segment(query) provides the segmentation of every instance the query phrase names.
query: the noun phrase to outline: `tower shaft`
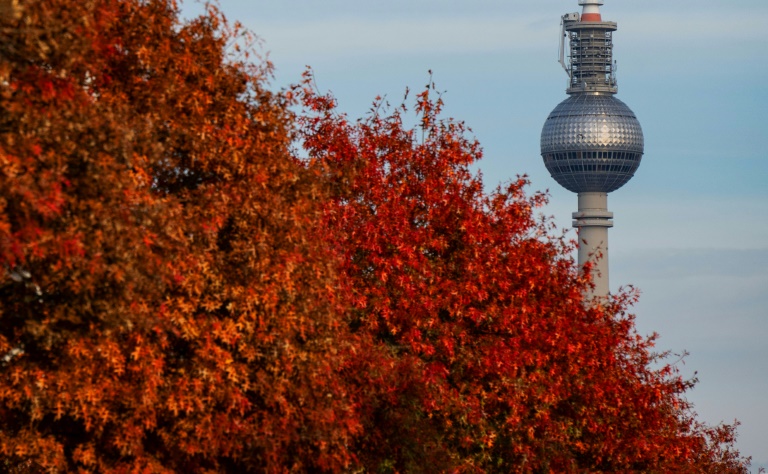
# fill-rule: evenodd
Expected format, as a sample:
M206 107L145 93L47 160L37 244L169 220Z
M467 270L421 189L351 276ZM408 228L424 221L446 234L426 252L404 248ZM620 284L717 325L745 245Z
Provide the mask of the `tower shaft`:
M608 235L608 229L613 226L613 213L607 210L607 193L597 192L580 192L578 196L578 212L572 214L573 220L573 227L577 228L579 241L578 254L578 261L580 268L589 262L592 266L594 288L588 296L593 297L607 297L610 291L609 282Z

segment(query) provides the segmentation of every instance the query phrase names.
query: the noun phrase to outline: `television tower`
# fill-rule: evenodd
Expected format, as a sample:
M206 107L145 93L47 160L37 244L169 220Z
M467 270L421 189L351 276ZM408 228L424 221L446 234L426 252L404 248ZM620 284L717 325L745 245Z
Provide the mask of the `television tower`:
M639 165L644 151L643 133L639 122L630 108L617 98L616 65L612 56L613 50L612 33L618 29L615 22L603 21L600 11L603 0L579 0L583 13L568 13L561 18L560 62L569 77L567 93L571 96L555 107L546 120L541 134L541 154L548 171L559 184L578 195L578 212L573 213L573 225L578 231L578 261L580 266L592 261L595 288L590 296L603 298L609 294L608 228L613 226L613 214L607 209L607 194L619 188L631 179Z

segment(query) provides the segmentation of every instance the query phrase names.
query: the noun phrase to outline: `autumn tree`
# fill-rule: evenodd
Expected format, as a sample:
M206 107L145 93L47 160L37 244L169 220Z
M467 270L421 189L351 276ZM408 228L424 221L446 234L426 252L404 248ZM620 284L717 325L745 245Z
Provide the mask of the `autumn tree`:
M240 27L228 24L215 8L185 23L172 0L2 0L0 55L0 462L5 470L21 472L342 472L354 459L345 447L359 430L352 403L335 375L345 339L334 275L334 252L318 237L322 181L289 154L293 119L283 96L268 91L269 65L249 58Z
M333 195L325 210L330 239L342 254L342 283L349 301L348 324L358 340L355 354L346 363L345 378L361 399L363 430L354 447L367 472L611 472L742 473L748 464L732 449L733 427L708 427L698 423L683 395L693 384L680 378L674 367L653 353L653 339L638 336L628 309L636 296L625 291L601 305L588 304L583 296L590 282L569 257L574 245L553 232L549 221L536 218L546 196L525 193L525 176L487 194L480 176L469 169L482 155L482 150L461 122L440 119L442 103L432 84L417 96L413 116L404 105L392 110L378 98L367 117L353 122L337 110L334 98L315 92L310 76L300 90L308 113L302 118L304 143L313 166L323 169L333 184ZM416 116L416 127L404 124Z
M549 224L535 217L546 196L525 194L524 177L488 195L469 167L483 154L462 124L439 119L441 103L429 88L416 97L417 128L407 127L405 106L390 112L378 101L368 118L352 123L336 111L334 99L314 93L307 83L283 94L269 91L269 65L250 55L242 30L211 7L200 17L183 22L172 0L0 0L0 365L0 464L10 472L744 472L747 464L732 449L733 427L698 424L683 396L692 385L652 353L652 340L637 336L628 309L634 295L623 293L601 306L585 304L582 296L589 281L570 260L571 244L553 235ZM306 108L298 120L290 110L298 90ZM294 138L300 138L309 159L293 157Z

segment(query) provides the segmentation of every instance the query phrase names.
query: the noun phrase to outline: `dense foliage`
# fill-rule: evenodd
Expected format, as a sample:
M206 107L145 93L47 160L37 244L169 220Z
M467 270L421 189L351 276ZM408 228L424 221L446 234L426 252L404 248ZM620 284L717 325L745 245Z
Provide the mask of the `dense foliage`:
M417 127L405 126L406 106L390 110L378 100L369 116L353 123L336 110L333 98L314 92L309 81L281 94L268 90L269 64L252 60L240 27L228 24L215 8L185 23L171 0L0 0L0 455L2 470L19 472L746 472L749 463L732 450L734 428L699 425L683 395L692 386L652 352L653 341L637 335L628 309L634 295L624 293L601 305L587 304L582 296L590 281L570 260L571 245L535 216L546 197L526 194L524 177L488 195L469 167L482 154L461 123L440 119L441 102L430 87L416 97ZM298 141L305 147L300 160L291 145Z
M627 308L634 298L632 293L621 294L601 306L584 300L589 278L581 275L570 258L571 244L553 236L545 221L537 221L535 210L546 201L542 194L524 195L524 177L487 195L480 179L468 169L482 155L478 142L467 139L463 123L438 120L442 101L429 99L435 87L431 84L416 99L419 127L404 127L405 106L385 115L380 100L369 117L352 124L334 110L334 100L304 89L305 103L312 112L303 118L305 147L328 171L334 186L327 212L331 232L342 255L343 290L351 298L349 324L364 343L366 357L356 357L348 363L347 377L362 395L364 432L356 449L369 472L393 470L400 472L742 472L741 460L727 449L733 438L732 427L708 428L696 423L682 394L691 386L652 352L653 340L637 335Z
M226 45L237 33L215 11L182 25L175 7L166 1L42 0L20 4L4 2L15 14L2 16L0 135L2 213L0 217L0 355L0 452L8 464L32 460L33 470L70 471L81 469L102 472L141 469L151 472L242 471L253 465L274 472L287 467L339 469L352 459L344 447L356 426L342 388L333 377L339 320L330 255L316 233L318 180L289 154L291 118L281 97L264 89L265 71L228 59Z

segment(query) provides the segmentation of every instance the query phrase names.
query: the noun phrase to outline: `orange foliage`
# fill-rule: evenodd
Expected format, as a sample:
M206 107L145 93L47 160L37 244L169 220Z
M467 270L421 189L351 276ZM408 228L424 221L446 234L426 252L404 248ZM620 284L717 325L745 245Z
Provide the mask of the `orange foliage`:
M636 296L625 292L598 306L587 303L582 296L590 283L569 257L573 245L553 236L549 223L536 218L536 210L546 202L542 194L525 195L525 177L486 195L480 176L472 174L469 167L483 155L478 142L467 138L464 124L440 119L441 98L433 99L434 84L416 96L417 128L404 126L408 113L405 104L389 113L380 99L374 103L369 116L352 124L335 110L333 98L314 93L309 77L301 91L309 114L303 118L305 143L313 164L326 170L334 185L334 195L326 210L330 236L342 253L343 284L350 301L349 323L363 347L347 363L346 379L361 394L363 431L355 449L368 472L746 472L744 461L731 449L732 427L709 428L696 423L682 394L693 384L681 379L672 366L653 369L663 361L652 353L653 340L636 335L632 316L625 312Z
M343 389L334 375L340 348L334 337L342 336L331 253L317 236L319 180L289 154L292 118L283 99L264 88L269 66L255 67L230 56L226 47L241 34L214 10L183 25L173 4L164 0L41 0L12 5L19 13L2 17L0 149L0 308L0 454L6 465L29 465L32 471L151 472L246 471L256 465L269 472L343 469L353 460L345 446L358 427Z
M704 472L741 473L749 464L732 450L733 428L700 426L682 395L691 385L652 353L652 341L638 336L627 309L635 296L622 293L602 306L585 305L582 295L589 282L568 257L572 248L534 215L546 197L526 194L524 177L488 195L469 167L482 155L479 144L467 138L464 125L440 119L441 102L429 88L416 97L417 129L405 127L405 106L387 114L378 102L369 117L352 124L334 109L334 99L316 94L305 84L280 95L268 90L269 64L251 64L239 25L229 25L216 9L185 23L172 0L0 0L0 377L0 467L9 472ZM295 138L301 138L310 159L299 160L290 153ZM305 108L299 118L289 110L300 97Z

